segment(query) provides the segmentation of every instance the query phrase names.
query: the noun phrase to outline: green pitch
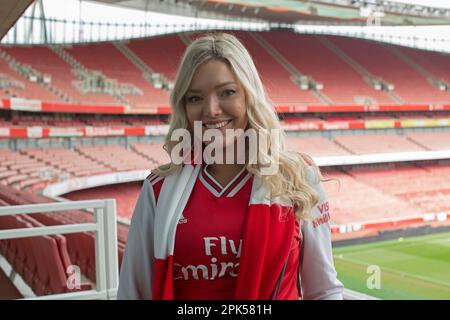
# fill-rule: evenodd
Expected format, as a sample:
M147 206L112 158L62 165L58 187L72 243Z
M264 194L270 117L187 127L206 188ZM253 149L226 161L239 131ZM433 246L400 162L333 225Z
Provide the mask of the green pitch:
M441 233L431 235L406 238L400 238L396 240L378 242L369 244L333 248L335 266L338 273L338 277L344 284L346 288L383 299L450 299L450 233ZM372 264L379 267L379 289L373 287L377 287L376 272L369 268ZM372 289L367 288L369 283Z

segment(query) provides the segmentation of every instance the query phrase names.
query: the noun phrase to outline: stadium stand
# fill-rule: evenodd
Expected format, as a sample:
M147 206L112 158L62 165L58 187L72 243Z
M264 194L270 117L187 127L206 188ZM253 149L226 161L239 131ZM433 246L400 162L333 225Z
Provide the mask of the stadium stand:
M133 182L131 183L124 183L104 186L76 191L64 195L64 198L74 201L78 200L99 199L104 198L115 199L117 211L119 217L131 220L136 201L141 187L141 182Z
M353 154L364 154L385 153L394 152L417 151L423 151L423 148L411 141L401 136L393 134L368 134L364 135L364 139L357 135L349 135L335 136L333 139L336 144Z
M167 153L166 152L162 152L163 148L163 144L161 143L152 143L148 144L135 144L131 146L131 149L142 156L152 161L156 164L163 164L168 163L170 159Z
M450 67L449 56L448 54L430 51L419 50L412 48L398 46L395 48L412 60L415 65L423 69L427 72L432 76L436 78L444 80L448 85L450 82Z
M100 111L93 114L23 112L0 99L0 108L14 110L0 110L0 206L54 202L41 194L45 187L78 178L87 178L99 175L149 170L169 161L162 142L163 130L157 131L168 123L168 112L152 107L168 105L168 89L175 78L179 62L188 42L195 37L195 33L183 33L133 40L64 46L0 46L0 98L24 98L59 103L75 103L76 113L88 105L126 105L125 113L109 116ZM293 110L280 115L284 129L298 132L288 136L286 148L318 157L364 155L395 152L450 150L450 131L433 132L450 126L450 113L434 107L450 103L450 93L438 90L431 79L441 79L450 84L450 56L364 40L333 36L303 35L282 31L258 32L234 31L250 51L268 92L276 107L294 106ZM450 164L418 161L407 164L364 166L339 165L325 168L325 179L335 179L324 183L332 210L332 225L343 225L450 211ZM96 280L94 238L92 231L60 236L48 236L0 241L0 252L37 295L67 292L67 265L77 264L86 280L83 289L90 288ZM129 227L121 222L130 220L141 184L137 181L73 191L62 196L74 200L115 198L117 202L118 224L118 258L120 267ZM37 227L92 222L94 218L90 212L79 210L54 213L0 217L0 229ZM369 108L356 112L301 112L305 106L332 108L356 105L360 107L396 106L397 112L382 112ZM302 74L324 85L320 91L302 90L296 82ZM379 78L394 85L392 92L375 90L368 82L367 77ZM421 112L402 112L401 108L410 104L424 104ZM28 80L19 69L38 76L37 82ZM96 88L105 92L85 92ZM65 130L51 132L47 127ZM91 83L92 78L106 83ZM365 236L377 234L371 229ZM133 129L126 133L117 128ZM379 128L388 130L374 133ZM417 132L418 127L427 131Z
M342 155L346 155L350 154L350 153L338 145L327 139L319 136L313 137L289 137L287 140L287 149L291 150L304 152L312 156L328 156L332 155L335 156Z
M80 81L75 75L72 67L47 46L19 47L2 47L2 49L21 63L29 65L42 74L45 74L50 76L51 85L61 91L62 94L58 100L62 100L90 104L94 103L115 104L119 103L111 95L96 93L90 93L83 94L73 86L73 81ZM45 96L39 95L34 98L45 100Z
M408 134L407 138L417 144L428 150L450 150L450 132L444 132L417 132Z
M333 43L372 74L394 85L394 92L399 96L407 103L441 103L448 102L450 98L450 93L440 91L429 83L426 78L392 53L389 49L391 45L371 41L361 40L343 37L333 37L329 36L326 38Z
M319 104L348 105L373 105L446 103L450 101L450 93L440 90L432 84L432 79L440 79L449 82L446 70L450 68L450 60L447 55L359 39L333 36L303 35L280 31L264 32L233 31L248 48L259 70L270 97L278 105L315 105ZM183 39L192 39L196 34L187 32L186 37L177 34L129 41L117 44L105 43L59 46L0 46L0 51L4 57L0 61L0 73L9 79L19 81L25 88L7 87L0 91L3 97L21 97L46 101L68 101L90 104L129 104L137 110L153 105L168 105L168 94L164 90L155 88L145 76L153 74L162 76L163 82L174 80L179 62L186 45ZM109 81L117 90L116 95L101 93L83 93L74 85L84 76L79 73L100 72L102 81ZM49 75L49 84L30 82L7 64L8 59L34 69L40 76ZM316 92L301 89L292 79L300 74L311 77L315 81L324 85L323 89ZM392 94L376 90L367 82L367 77L380 78L394 86Z
M408 165L403 167L398 166L390 169L362 170L349 171L348 173L358 181L365 184L373 187L387 195L391 195L408 202L424 212L443 212L450 209L448 199L450 199L450 191L448 181L448 175L450 172L450 166L412 165Z
M27 73L24 69L27 67L18 65L17 61L7 55L7 51L14 49L8 47L0 46L0 73L6 75L9 80L7 83L0 86L0 97L13 97L31 99L36 99L48 101L60 101L59 97L51 92L43 86L37 83L37 78L34 77L35 81L31 81L32 73ZM17 85L7 84L12 80L14 83L14 80L19 82ZM24 70L21 74L19 70Z
M392 218L404 216L408 216L422 213L422 211L413 205L402 199L394 195L383 192L383 190L367 184L365 180L359 181L359 176L355 178L347 172L328 170L325 176L326 179L336 179L323 184L329 197L330 207L333 208L332 222L336 224L341 224L374 220L380 219L388 217ZM382 174L377 181L388 183L384 179L386 175Z
M135 95L129 94L122 94L125 99L132 105L136 105L138 107L142 105L157 104L163 104L167 103L168 97L167 93L163 90L154 88L143 76L142 72L130 61L110 42L105 44L93 44L81 46L73 46L70 48L63 48L67 52L83 65L92 70L99 70L109 78L117 80L119 84L129 84L133 88L137 89Z
M174 81L179 63L186 47L179 35L174 35L158 36L151 39L145 39L131 40L125 44L129 49L153 71L165 76L170 81Z
M95 270L94 234L87 232L73 234L66 234L63 238L59 238L61 253L64 265L67 265L69 259L75 264L80 266L81 273L94 283L96 275ZM65 211L67 212L33 214L32 218L23 216L29 221L39 221L33 224L49 226L78 223L92 222L93 218L92 214L82 211ZM45 203L54 201L43 196L17 190L7 186L0 186L0 200L9 205L19 205L35 203ZM128 228L118 223L118 252L119 266L122 259L128 232ZM18 244L20 240L6 240L13 241L13 246L9 245L10 249L6 249L6 258L13 264L16 257ZM18 225L13 216L1 217L4 227ZM50 274L48 271L54 270L45 266L42 272L42 277L48 279ZM60 292L57 282L51 289L53 293ZM55 245L46 240L47 244L52 249ZM63 276L67 277L66 271L68 268L64 268ZM45 260L46 254L41 254L40 257ZM48 263L55 265L54 260L49 260ZM2 240L2 247L6 246ZM63 287L66 287L66 278ZM43 282L48 285L48 280ZM40 246L37 250L41 252ZM52 259L58 258L51 256ZM51 253L55 251L53 248ZM47 270L47 273L43 272Z
M133 152L128 152L125 148L115 145L105 145L103 146L80 146L76 147L76 151L88 158L100 163L107 167L112 171L125 171L146 168L150 168L154 166L155 162L145 158L140 155Z
M289 104L293 105L300 104L320 104L320 100L315 97L310 91L302 90L290 80L292 75L268 52L262 48L252 36L252 34L247 32L233 32L244 44L249 51L259 72L268 94L270 98L279 104Z
M87 283L82 284L80 288L69 289L67 285L68 277L66 269L73 264L68 252L66 237L59 235L48 236L33 237L18 239L4 240L0 241L0 249L3 257L5 257L17 274L19 274L37 296L91 289L91 285ZM10 229L25 228L44 227L44 225L37 220L29 216L23 215L11 216L0 217L0 229ZM0 193L3 195L5 191L11 192L1 186ZM14 204L16 203L8 202L1 200L5 204Z
M310 76L324 85L322 92L335 104L362 104L367 97L377 104L383 104L396 103L383 92L377 91L371 87L363 80L363 76L356 71L336 54L322 43L327 37L291 34L284 32L270 32L260 34L303 74Z

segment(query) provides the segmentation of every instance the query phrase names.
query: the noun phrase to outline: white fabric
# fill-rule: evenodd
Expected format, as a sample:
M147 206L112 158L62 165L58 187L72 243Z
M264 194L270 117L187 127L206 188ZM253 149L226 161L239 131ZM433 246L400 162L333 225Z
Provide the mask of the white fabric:
M301 221L301 227L303 249L301 263L301 284L305 300L343 300L343 284L338 280L333 261L331 239L331 225L330 220L314 228L312 221ZM322 184L314 172L314 167L308 167L308 180L314 189L319 195L319 199L318 203L313 209L311 213L312 219L318 218L322 215L318 208L328 201L327 196Z
M196 181L200 171L201 165L194 166L186 165L178 172L165 178L158 199L156 206L155 225L154 229L155 235L155 258L164 259L173 254L176 227Z
M172 254L174 240L178 220L185 206L196 180L200 167L185 166L184 169L165 179L156 206L153 190L150 182L145 180L133 214L124 256L121 268L117 299L152 299L153 257L167 257L167 254ZM301 282L304 299L342 299L343 285L338 279L333 262L331 242L330 220L314 228L312 221L302 221L303 247L301 273ZM313 218L322 216L318 208L328 200L322 185L314 171L314 167L308 167L308 181L320 196L319 204L310 212ZM266 203L260 189L252 195L252 203ZM155 256L155 241L157 242L156 249L161 251ZM255 179L254 184L259 182Z

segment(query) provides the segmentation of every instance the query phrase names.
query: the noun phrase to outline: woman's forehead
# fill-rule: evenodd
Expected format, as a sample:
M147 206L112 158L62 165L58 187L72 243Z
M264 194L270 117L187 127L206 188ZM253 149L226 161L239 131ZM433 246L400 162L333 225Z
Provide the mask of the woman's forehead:
M218 60L211 60L206 62L198 67L194 74L188 90L189 91L202 91L209 88L214 89L217 85L228 84L233 83L238 84L239 82L229 66L225 62Z

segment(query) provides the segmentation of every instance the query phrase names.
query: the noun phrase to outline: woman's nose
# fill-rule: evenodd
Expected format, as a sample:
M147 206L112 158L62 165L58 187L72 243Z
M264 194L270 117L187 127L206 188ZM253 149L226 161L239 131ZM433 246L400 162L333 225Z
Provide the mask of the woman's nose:
M211 118L216 116L220 114L221 113L221 109L219 99L218 101L217 97L211 97L206 100L206 103L203 109L203 115L208 118L209 117Z

